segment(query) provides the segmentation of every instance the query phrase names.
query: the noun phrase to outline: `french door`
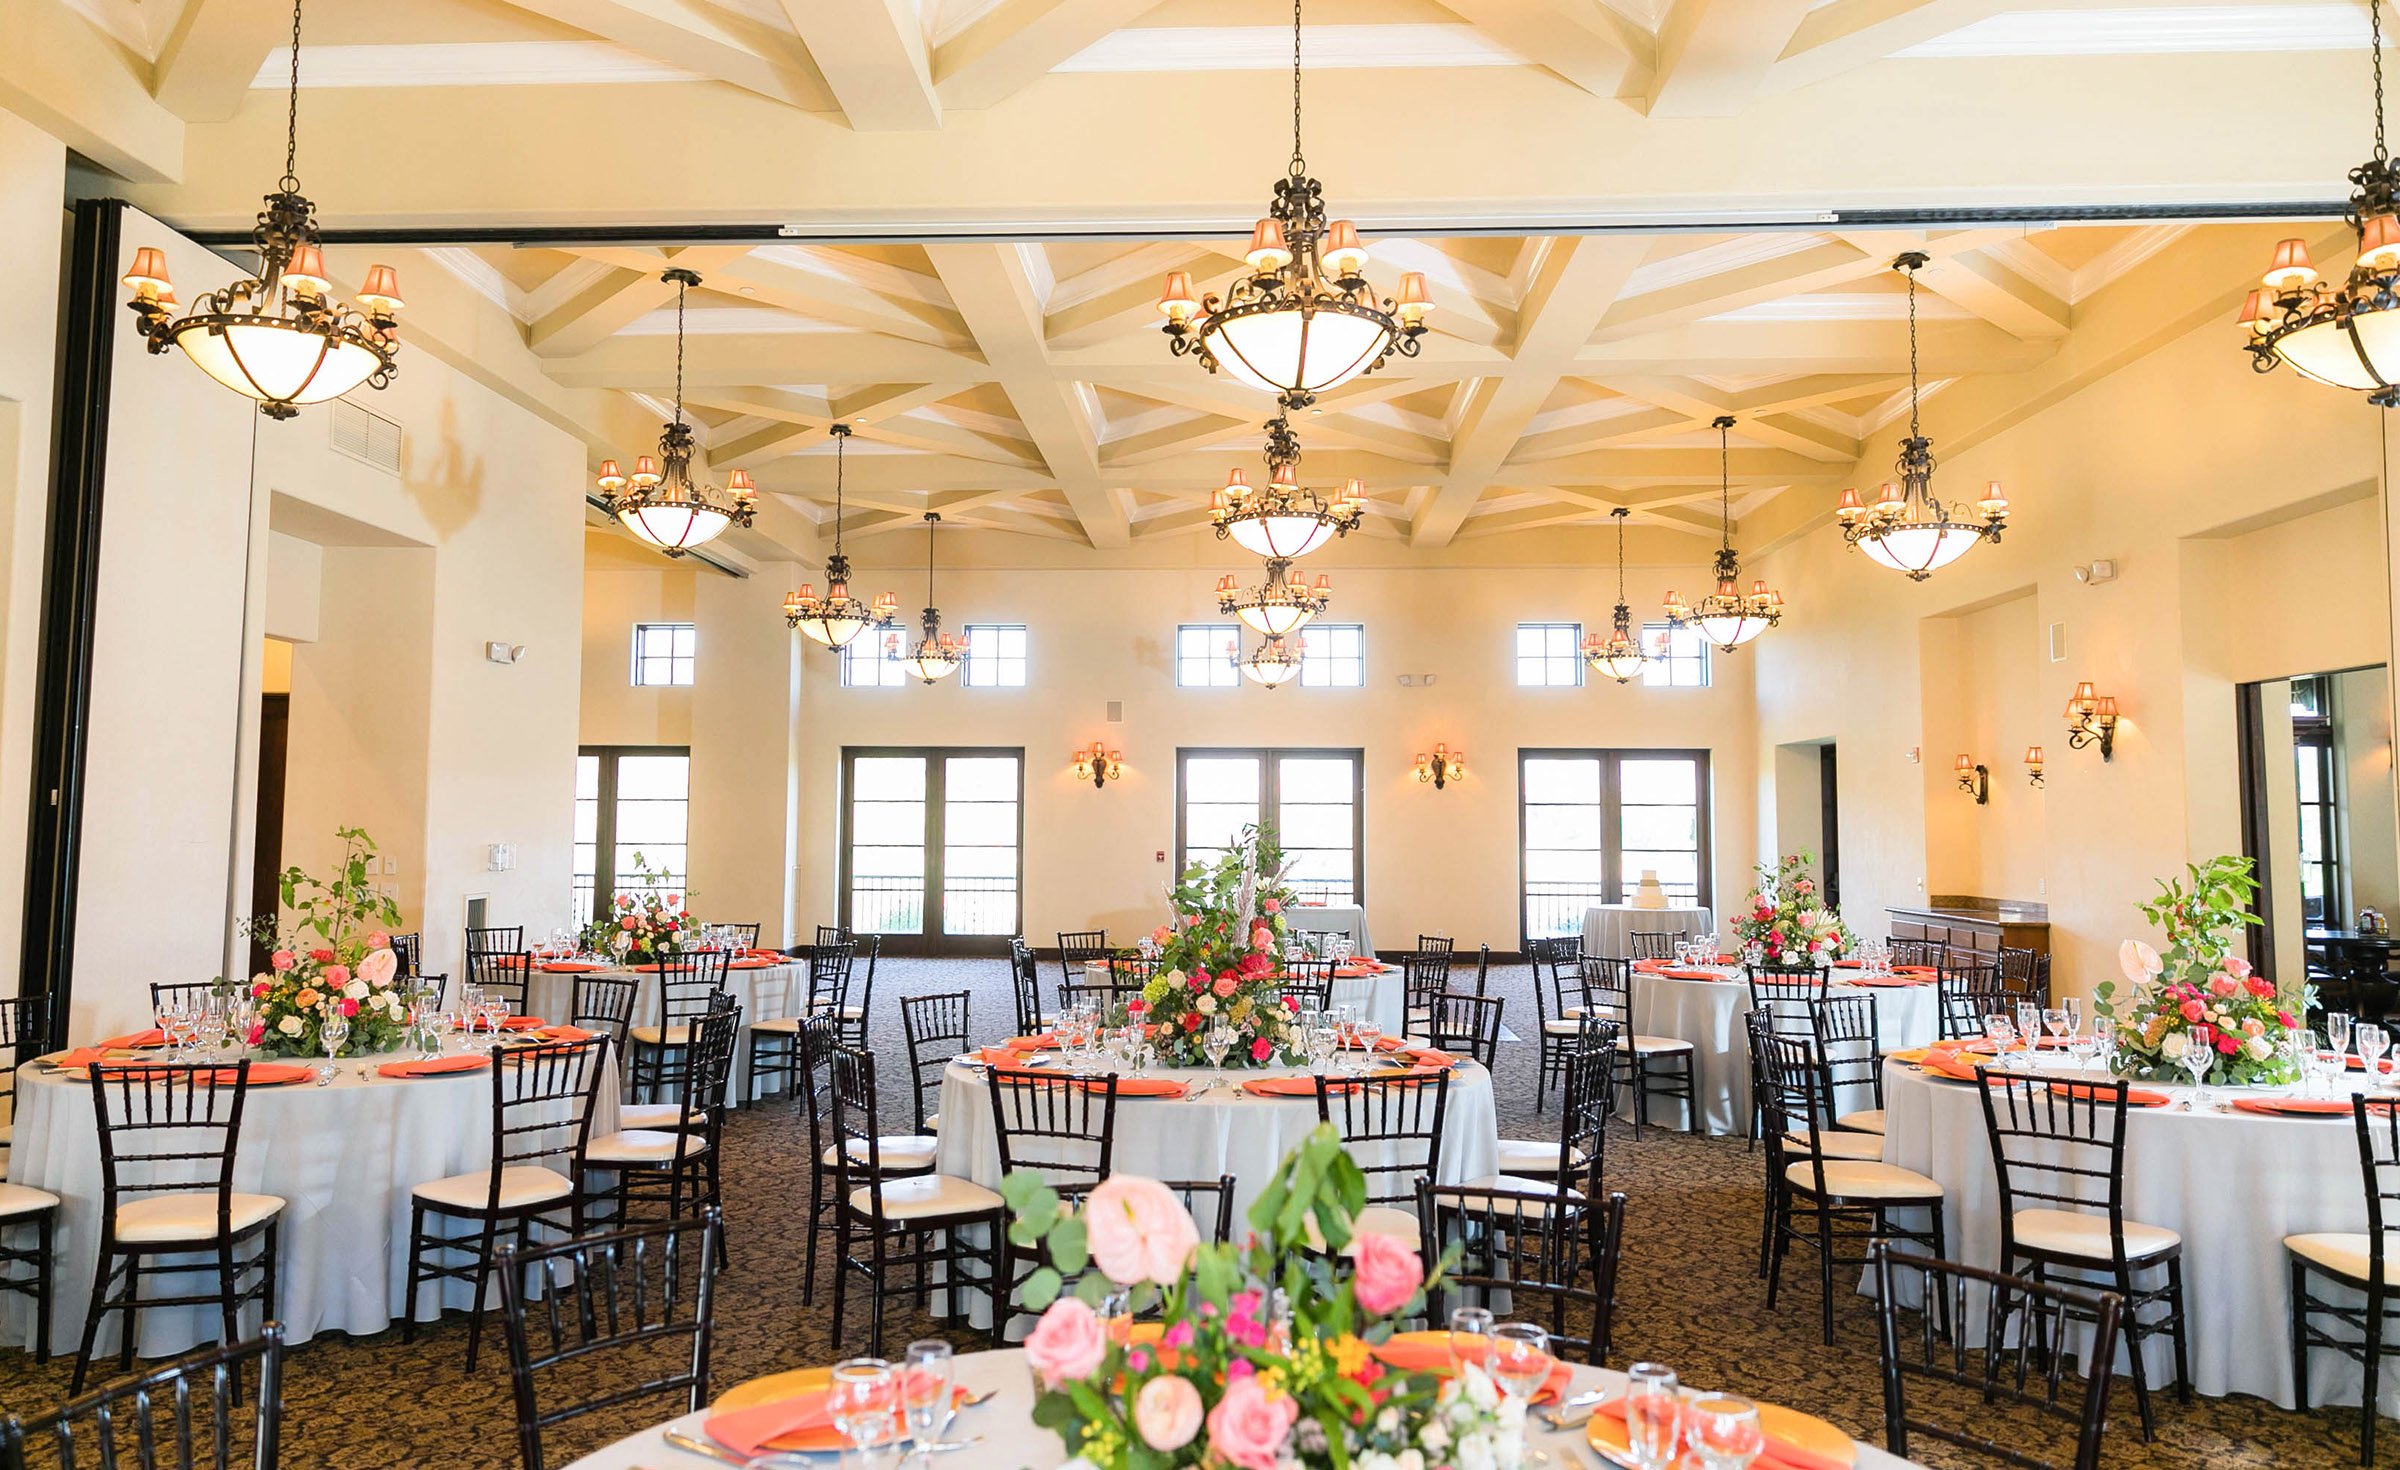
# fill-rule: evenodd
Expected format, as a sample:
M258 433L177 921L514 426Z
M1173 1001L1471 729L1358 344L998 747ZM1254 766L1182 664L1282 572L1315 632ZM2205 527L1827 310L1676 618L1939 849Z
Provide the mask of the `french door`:
M1022 751L1017 749L868 747L843 750L839 920L856 933L887 936L886 949L904 953L998 953L1022 925Z
M1644 872L1655 872L1670 899L1712 907L1708 754L1705 750L1520 750L1521 920L1525 940L1580 933L1587 907L1625 902Z
M1300 897L1316 903L1357 904L1363 893L1363 752L1356 750L1186 749L1178 750L1177 874L1192 861L1211 861L1222 854L1245 825L1272 827L1287 858L1287 881Z

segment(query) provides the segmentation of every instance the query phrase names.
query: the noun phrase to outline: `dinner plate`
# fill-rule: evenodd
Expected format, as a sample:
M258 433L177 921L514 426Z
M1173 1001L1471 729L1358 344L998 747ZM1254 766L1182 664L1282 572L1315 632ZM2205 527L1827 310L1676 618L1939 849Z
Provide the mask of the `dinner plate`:
M1857 1446L1848 1434L1821 1418L1771 1403L1758 1401L1761 1429L1770 1437L1837 1464L1856 1465ZM1630 1468L1627 1425L1621 1418L1595 1411L1587 1422L1587 1442L1607 1463ZM1687 1453L1676 1460L1676 1470L1698 1470L1698 1458Z
M719 1397L710 1408L711 1415L824 1391L831 1381L829 1368L813 1367L772 1374L737 1385ZM780 1436L765 1442L760 1448L769 1452L840 1453L849 1441L827 1425ZM905 1442L911 1437L902 1416L895 1415L893 1432L871 1444L870 1448L882 1448ZM962 1386L953 1386L953 1408L963 1407L974 1395Z

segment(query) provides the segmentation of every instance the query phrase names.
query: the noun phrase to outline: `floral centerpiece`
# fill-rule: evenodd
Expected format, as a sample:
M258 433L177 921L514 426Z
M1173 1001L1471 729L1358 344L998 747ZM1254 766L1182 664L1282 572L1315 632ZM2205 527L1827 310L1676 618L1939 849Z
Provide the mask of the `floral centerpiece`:
M1523 1404L1500 1395L1483 1369L1471 1365L1455 1379L1393 1367L1376 1352L1441 1275L1428 1276L1416 1251L1398 1240L1351 1231L1364 1197L1363 1177L1331 1127L1320 1125L1282 1164L1248 1214L1252 1232L1246 1245L1202 1244L1189 1213L1167 1186L1119 1174L1095 1187L1081 1212L1069 1214L1037 1176L1020 1171L1002 1183L1015 1217L1009 1238L1048 1257L1023 1287L1025 1305L1045 1310L1023 1346L1039 1392L1032 1418L1059 1435L1071 1457L1065 1470L1156 1470L1205 1465L1221 1470L1429 1470L1512 1470L1521 1461ZM1349 1256L1343 1281L1299 1250L1312 1218L1334 1252ZM1117 1312L1156 1305L1156 1328L1102 1317L1102 1304Z
M1736 934L1745 949L1757 945L1768 965L1825 965L1855 948L1856 938L1837 913L1825 906L1812 873L1813 855L1804 850L1755 867L1759 880L1736 923Z
M1153 1045L1167 1065L1199 1065L1204 1061L1208 1030L1221 1020L1234 1034L1224 1060L1234 1066L1268 1065L1286 1052L1293 1040L1293 1015L1282 992L1279 955L1292 893L1283 883L1284 857L1271 829L1245 827L1215 863L1192 863L1170 893L1171 918L1148 937L1155 950L1153 970L1139 998L1127 1004L1130 1017L1151 1023Z
M671 873L651 871L641 853L632 854L633 871L629 878L630 889L618 893L612 907L594 917L581 937L587 951L614 955L624 962L655 964L679 954L685 948L684 937L695 924L683 905L685 895L673 889L674 879Z
M326 1017L337 1013L348 1019L349 1033L335 1055L355 1055L389 1050L401 1042L407 1025L406 1001L396 986L398 962L387 932L400 921L399 906L376 891L370 879L377 848L364 829L342 828L335 833L345 846L341 862L330 880L316 878L295 865L279 876L280 907L294 916L287 929L264 917L248 926L253 936L266 928L273 936L269 968L252 979L253 1022L246 1042L271 1055L325 1055L320 1026Z
M2163 950L2134 938L2122 942L2119 957L2126 984L2106 980L2094 987L2095 1010L2115 1032L2117 1074L2142 1080L2191 1081L2185 1056L2193 1045L2209 1046L2216 1058L2201 1082L2225 1087L2297 1081L2298 1069L2284 1042L2310 1003L2305 984L2289 996L2232 951L2245 926L2263 922L2249 907L2258 887L2250 858L2230 855L2187 866L2185 878L2160 880L2158 896L2140 906L2145 917L2166 938Z

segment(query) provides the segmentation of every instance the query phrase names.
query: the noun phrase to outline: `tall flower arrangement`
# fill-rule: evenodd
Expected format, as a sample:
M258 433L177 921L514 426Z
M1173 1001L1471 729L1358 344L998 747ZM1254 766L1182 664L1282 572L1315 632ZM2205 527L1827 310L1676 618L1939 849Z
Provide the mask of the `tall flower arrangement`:
M2297 1069L2283 1044L2310 1002L2304 982L2287 994L2232 952L2245 926L2263 922L2250 906L2258 887L2251 858L2227 855L2188 865L2184 877L2160 880L2158 896L2140 906L2144 916L2166 939L2162 950L2134 938L2122 942L2119 958L2125 984L2105 980L2094 987L2095 1010L2115 1031L2117 1072L2146 1080L2190 1080L2184 1058L2194 1044L2209 1047L2216 1057L2202 1081L2221 1086L2296 1081Z
M1856 938L1837 912L1826 907L1811 871L1814 855L1804 850L1755 867L1759 882L1748 897L1735 929L1744 947L1759 945L1769 965L1807 965L1828 963L1855 948Z
M397 961L387 931L400 921L398 905L376 891L370 879L377 848L363 828L339 828L344 854L331 879L319 879L297 866L287 868L278 881L281 908L294 916L289 927L274 926L269 969L254 976L251 985L255 1019L247 1042L274 1055L322 1055L321 1022L336 1012L347 1017L351 1029L339 1052L348 1055L388 1050L399 1043L406 1025L406 1003L396 987Z
M1280 991L1280 948L1293 895L1283 881L1284 855L1271 829L1247 826L1215 863L1192 863L1170 893L1171 917L1149 936L1156 948L1154 969L1134 1009L1153 1025L1153 1045L1168 1065L1196 1065L1203 1061L1206 1031L1220 1019L1232 1028L1235 1042L1225 1059L1231 1065L1266 1065L1282 1055L1290 1044L1293 1018Z
M1169 1189L1155 1181L1117 1174L1094 1189L1081 1212L1069 1214L1038 1176L1020 1171L1002 1182L1013 1213L1011 1240L1047 1256L1023 1288L1024 1303L1044 1312L1024 1347L1039 1390L1033 1420L1059 1434L1072 1456L1066 1470L1159 1470L1206 1465L1221 1470L1423 1470L1431 1465L1513 1470L1521 1455L1523 1406L1503 1401L1484 1372L1472 1366L1452 1381L1387 1365L1375 1351L1438 1281L1407 1243L1352 1231L1365 1192L1363 1177L1331 1126L1320 1125L1281 1165L1249 1212L1250 1239L1242 1246L1201 1243L1191 1216ZM1157 1307L1156 1335L1106 1321L1096 1309L1114 1291L1127 1292L1129 1305ZM1342 1280L1300 1250L1312 1219L1332 1251L1349 1256ZM1061 1294L1068 1277L1079 1277L1073 1294Z
M684 907L684 894L672 890L673 874L663 871L652 872L641 853L632 854L631 889L617 895L613 905L595 916L584 931L583 943L590 952L611 954L628 963L658 963L679 954L685 947L685 935L693 928L693 920Z

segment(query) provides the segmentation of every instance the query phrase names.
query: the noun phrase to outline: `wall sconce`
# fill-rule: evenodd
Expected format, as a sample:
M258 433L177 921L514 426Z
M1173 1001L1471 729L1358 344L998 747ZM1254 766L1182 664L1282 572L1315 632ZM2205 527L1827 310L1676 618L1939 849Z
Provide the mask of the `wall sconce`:
M1954 767L1958 775L1958 784L1961 790L1972 794L1977 805L1987 804L1989 797L1989 772L1985 766L1974 761L1972 755L1962 753L1956 757Z
M1078 780L1090 780L1097 790L1102 789L1109 780L1122 778L1121 751L1109 750L1096 743L1092 747L1075 750L1073 757L1073 773Z
M1437 743L1430 757L1422 752L1416 756L1415 773L1421 783L1430 783L1437 789L1443 789L1450 781L1462 778L1464 774L1463 751L1453 752L1448 750L1445 744Z
M2029 784L2036 789L2044 788L2044 771L2045 755L2042 746L2036 745L2026 749L2023 759L2028 772Z
M2065 711L2071 749L2080 750L2097 743L2104 763L2113 756L2113 738L2120 719L2117 701L2113 696L2097 695L2090 681L2078 683Z

